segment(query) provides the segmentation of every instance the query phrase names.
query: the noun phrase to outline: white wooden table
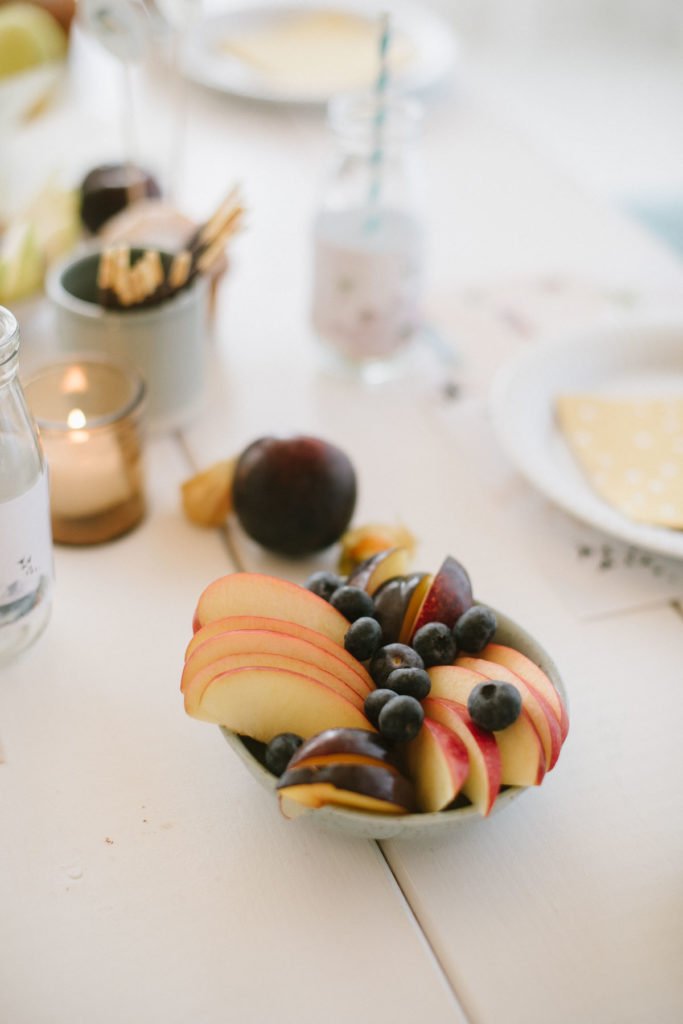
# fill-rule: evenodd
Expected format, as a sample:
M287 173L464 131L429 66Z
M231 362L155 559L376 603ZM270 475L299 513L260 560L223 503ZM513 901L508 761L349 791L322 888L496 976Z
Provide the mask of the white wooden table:
M447 337L457 337L463 361L461 398L448 402L441 393L448 366L372 390L322 372L306 317L311 256L308 229L329 140L315 116L248 106L193 89L184 195L191 212L204 214L234 177L242 180L253 216L221 295L206 411L183 435L153 438L148 449L150 516L134 534L93 550L57 549L54 614L46 634L0 678L0 1021L4 1024L155 1024L407 1022L670 1024L683 1019L680 955L683 947L683 811L680 799L683 635L681 567L659 559L660 572L550 507L519 478L497 447L486 416L487 385L496 364L551 325L603 315L616 288L653 304L683 288L681 264L636 228L586 200L562 174L482 107L465 83L429 115L424 146L430 195L429 311ZM219 531L201 531L182 520L178 486L190 473L270 432L309 431L340 443L356 464L361 489L356 520L403 520L421 539L415 565L433 570L447 552L466 563L479 596L512 614L545 644L561 668L570 697L573 724L561 761L546 782L501 814L429 843L352 841L319 831L311 821L288 822L230 754L218 730L185 717L177 687L194 604L204 584L242 564L301 577L307 570L268 558ZM91 131L91 158L105 156L105 132ZM166 110L162 90L149 101ZM93 124L107 127L106 108Z

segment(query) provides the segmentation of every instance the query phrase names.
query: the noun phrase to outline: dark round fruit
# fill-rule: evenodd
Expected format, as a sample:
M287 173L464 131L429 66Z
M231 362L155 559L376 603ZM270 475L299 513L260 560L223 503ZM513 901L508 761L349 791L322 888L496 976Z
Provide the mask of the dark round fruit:
M277 776L282 775L292 757L301 745L303 741L302 737L288 732L276 735L266 746L265 759L266 766L270 772Z
M343 585L334 592L329 600L331 604L352 623L362 617L374 617L374 604L370 595L365 591L357 587Z
M396 696L394 700L388 701L380 712L378 722L379 731L384 739L397 743L407 742L415 738L419 732L424 720L424 712L421 704L412 696Z
M304 556L328 547L344 533L352 517L356 499L356 478L354 469L347 455L338 448L316 437L298 436L288 439L268 437L255 441L242 452L236 464L233 486L233 504L238 520L247 534L267 549L292 557Z
M475 724L486 731L498 731L504 729L515 722L519 716L522 706L522 700L520 692L514 685L507 682L489 681L475 685L470 693L467 704L469 713Z
M493 638L497 628L497 622L495 614L490 608L482 605L475 605L464 613L457 621L453 630L457 645L459 649L469 654L479 654Z
M131 163L99 165L88 173L81 184L81 221L90 232L95 233L112 217L137 200L152 197L159 197L161 193L158 183L147 171Z
M363 616L352 623L345 635L344 642L345 649L354 657L360 661L365 661L372 658L381 645L382 639L382 632L380 624L373 617Z
M399 668L424 668L424 664L419 654L411 647L398 643L392 643L381 648L372 659L369 670L373 680L378 687L384 687L390 673Z
M412 640L412 645L422 658L426 667L452 664L455 659L457 648L456 641L451 629L439 622L431 622L421 627L415 634Z
M398 694L410 696L419 701L427 697L431 689L431 680L426 670L412 667L410 668L398 668L390 673L385 683L385 687L394 691Z
M329 571L319 571L312 574L305 582L305 587L313 593L327 601L329 601L333 593L340 587L344 585L346 579Z
M366 699L364 705L364 711L366 716L372 724L376 727L378 726L379 715L383 707L390 701L397 699L397 695L394 690L386 689L376 689L369 694Z

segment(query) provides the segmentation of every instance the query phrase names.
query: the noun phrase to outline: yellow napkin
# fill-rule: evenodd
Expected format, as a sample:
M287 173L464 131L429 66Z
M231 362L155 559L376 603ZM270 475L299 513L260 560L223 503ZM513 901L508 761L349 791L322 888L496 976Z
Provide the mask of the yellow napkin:
M378 28L372 19L351 13L331 10L310 11L290 12L268 23L226 35L218 44L219 50L238 59L278 86L331 92L370 86L377 74ZM393 72L403 69L413 57L413 49L406 38L399 34L393 40L389 56L389 63Z
M635 521L674 528L683 528L683 398L642 399L638 398L608 398L588 394L560 396L556 403L558 422L576 459L596 492L619 511Z

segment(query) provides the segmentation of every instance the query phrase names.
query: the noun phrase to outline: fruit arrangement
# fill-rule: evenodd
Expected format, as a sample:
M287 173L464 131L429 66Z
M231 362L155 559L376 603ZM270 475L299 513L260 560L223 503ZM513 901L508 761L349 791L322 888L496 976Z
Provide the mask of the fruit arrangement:
M488 816L502 788L538 785L556 762L569 727L564 700L547 674L521 651L499 641L497 616L490 608L475 602L467 571L449 555L435 574L409 571L410 553L396 546L376 553L343 577L327 571L315 572L303 586L258 573L235 573L212 582L199 597L181 681L186 713L239 734L277 780L281 808L286 815L328 805L389 815L436 812L469 804Z
M357 482L354 467L347 454L336 446L320 438L307 435L286 437L267 436L255 440L233 458L220 460L186 481L180 489L185 516L194 524L206 527L222 526L231 512L235 515L245 533L263 547L290 558L306 557L340 541L339 571L347 575L380 551L399 546L411 555L416 540L405 527L378 523L349 528L356 502Z

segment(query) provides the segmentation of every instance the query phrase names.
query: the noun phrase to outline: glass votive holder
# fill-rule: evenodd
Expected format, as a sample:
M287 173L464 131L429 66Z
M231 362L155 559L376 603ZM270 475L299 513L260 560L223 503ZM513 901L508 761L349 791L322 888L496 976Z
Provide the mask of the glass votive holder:
M145 515L143 467L143 416L146 388L144 380L135 368L100 356L84 355L52 364L40 370L24 386L27 402L38 425L48 465L53 539L58 543L76 545L96 544L116 538L135 527Z

